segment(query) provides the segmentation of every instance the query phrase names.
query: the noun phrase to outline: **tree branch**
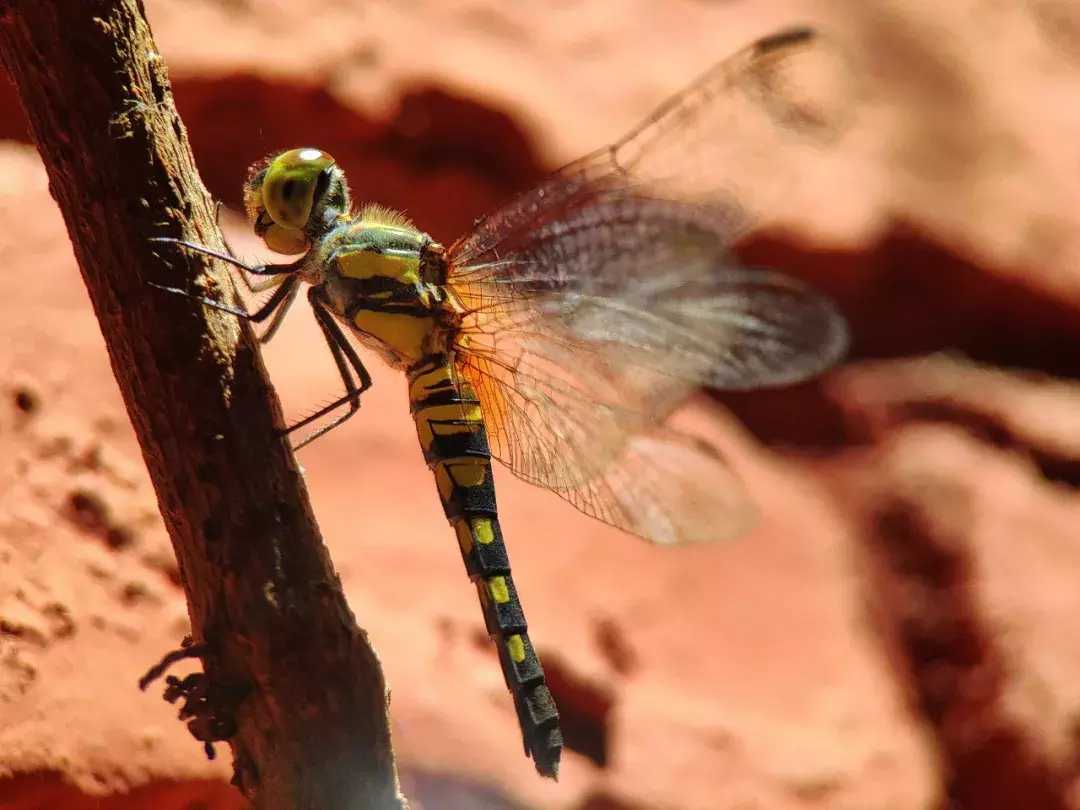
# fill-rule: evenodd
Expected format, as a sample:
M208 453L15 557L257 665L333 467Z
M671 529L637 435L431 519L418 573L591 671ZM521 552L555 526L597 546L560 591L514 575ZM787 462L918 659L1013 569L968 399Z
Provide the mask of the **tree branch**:
M303 482L288 447L274 437L281 415L248 329L231 317L149 287L147 281L174 285L187 267L211 295L234 296L226 271L199 257L184 257L148 242L150 236L168 235L220 246L209 197L196 173L183 126L175 110L166 69L153 44L140 0L0 0L0 56L17 86L105 339L113 369L145 457L182 573L195 642L206 672L198 693L204 701L231 695L232 706L218 706L220 732L234 720L235 783L261 808L402 808L388 726L386 689L378 661L349 610L314 521Z

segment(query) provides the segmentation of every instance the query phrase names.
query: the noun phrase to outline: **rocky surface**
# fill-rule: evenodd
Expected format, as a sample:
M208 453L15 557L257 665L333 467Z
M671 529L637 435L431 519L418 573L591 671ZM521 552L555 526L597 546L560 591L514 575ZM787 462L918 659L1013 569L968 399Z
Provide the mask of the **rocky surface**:
M376 384L355 421L302 453L314 504L355 613L380 652L393 693L394 733L406 790L418 808L752 809L1078 808L1076 711L1080 705L1080 634L1074 630L1080 574L1080 190L1075 144L1080 141L1080 17L1067 2L671 2L660 20L652 3L559 2L543 10L476 1L405 4L147 0L208 187L234 205L246 163L281 145L323 145L343 162L358 193L401 208L445 240L549 168L612 138L688 77L755 36L792 21L819 21L865 45L856 69L873 90L860 150L829 157L838 179L808 177L774 212L778 227L749 235L739 249L748 262L785 267L834 294L854 327L854 362L819 382L787 390L721 398L739 420L702 402L693 416L727 448L763 513L754 533L725 547L649 548L580 517L553 497L500 475L500 502L520 593L566 720L570 748L559 784L541 783L519 751L512 709L408 418L403 380L373 363ZM0 307L0 795L5 807L236 807L227 753L210 763L157 693L139 693L136 679L188 630L175 565L58 215L6 84L0 86ZM310 361L320 336L300 310L266 352L286 407L297 415L336 393L332 365ZM239 252L256 253L235 217L225 217Z

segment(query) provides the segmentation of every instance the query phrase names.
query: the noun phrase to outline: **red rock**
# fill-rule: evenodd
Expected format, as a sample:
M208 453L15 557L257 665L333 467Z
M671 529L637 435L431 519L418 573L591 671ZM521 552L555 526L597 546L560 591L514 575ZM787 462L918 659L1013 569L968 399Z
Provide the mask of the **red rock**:
M866 46L856 65L875 93L860 148L827 167L774 165L776 176L806 169L804 180L771 214L782 228L748 241L743 255L795 271L829 289L852 316L857 354L881 358L960 346L985 366L939 361L857 366L800 390L730 399L754 433L721 416L698 415L699 424L722 440L758 502L763 522L750 536L721 548L653 549L584 519L554 498L500 474L500 501L517 580L536 645L560 675L565 706L607 765L570 751L558 785L538 781L520 751L514 717L469 587L417 446L401 377L379 368L359 418L301 454L320 521L358 619L379 649L393 694L394 738L407 790L422 807L687 808L916 808L951 798L957 807L991 810L1017 786L1047 785L1046 806L1069 806L1078 660L1074 645L1078 393L1070 382L1031 378L1031 369L1076 377L1080 297L1080 208L1075 173L1077 61L1064 3L941 4L817 3L809 16L792 1L761 5L676 2L661 16L650 2L561 4L534 13L469 1L419 6L349 3L208 4L155 0L149 10L209 187L234 203L247 162L276 147L310 142L338 154L358 193L401 208L446 240L541 171L615 137L664 96L722 55L783 23L818 19ZM139 806L235 806L226 756L209 764L166 704L134 683L188 628L174 564L43 171L26 147L0 146L0 222L1 259L0 380L0 607L0 805ZM292 414L314 405L309 392L335 393L332 366L309 361L319 339L312 320L295 312L267 353L271 371ZM886 506L954 553L956 583L935 590L878 549ZM1005 728L1015 756L993 758L971 743ZM8 91L0 81L0 136L21 138ZM936 656L917 657L912 641L942 643ZM256 246L226 219L242 254ZM826 445L827 459L807 455L805 445ZM956 497L928 496L922 480Z

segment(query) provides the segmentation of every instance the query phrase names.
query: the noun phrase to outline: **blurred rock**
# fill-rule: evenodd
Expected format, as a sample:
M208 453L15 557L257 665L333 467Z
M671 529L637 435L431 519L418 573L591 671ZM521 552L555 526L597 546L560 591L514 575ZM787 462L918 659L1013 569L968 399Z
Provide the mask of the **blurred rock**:
M379 650L393 694L394 737L406 789L421 808L823 808L833 809L1075 807L1080 660L1076 639L1080 457L1080 199L1075 145L1080 141L1075 21L1064 3L795 2L666 4L577 1L534 10L466 0L429 4L151 0L148 9L209 188L233 206L248 162L281 145L321 145L340 158L358 195L406 209L419 225L447 242L546 169L613 139L686 79L753 38L790 22L819 22L859 48L854 65L870 93L860 150L777 206L770 229L749 234L737 248L748 263L781 267L828 290L852 319L856 364L797 389L723 397L744 424L700 410L699 419L723 443L756 499L764 519L750 537L721 548L653 549L586 520L547 495L500 474L500 506L533 639L550 662L581 731L557 785L540 782L521 754L513 713L476 607L415 440L401 377L378 368L361 417L302 453L314 502L354 611ZM0 381L0 690L0 806L234 808L227 755L210 764L159 696L137 691L136 679L188 630L177 573L45 175L29 147L9 84L0 81L0 177L1 250ZM310 361L320 338L311 319L294 312L266 356L291 413L313 406L311 391L334 393L333 364ZM250 256L258 247L226 216L236 249Z

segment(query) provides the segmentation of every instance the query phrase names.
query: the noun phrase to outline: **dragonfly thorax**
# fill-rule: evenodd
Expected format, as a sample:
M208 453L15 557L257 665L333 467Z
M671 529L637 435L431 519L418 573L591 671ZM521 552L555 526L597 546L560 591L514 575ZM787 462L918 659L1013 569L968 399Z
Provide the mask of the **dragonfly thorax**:
M426 357L443 351L453 323L443 288L432 280L428 260L433 241L401 215L377 206L367 206L354 217L341 218L337 225L318 242L305 265L309 280L319 285L331 310L350 327L361 341L379 352L392 366L409 368Z

